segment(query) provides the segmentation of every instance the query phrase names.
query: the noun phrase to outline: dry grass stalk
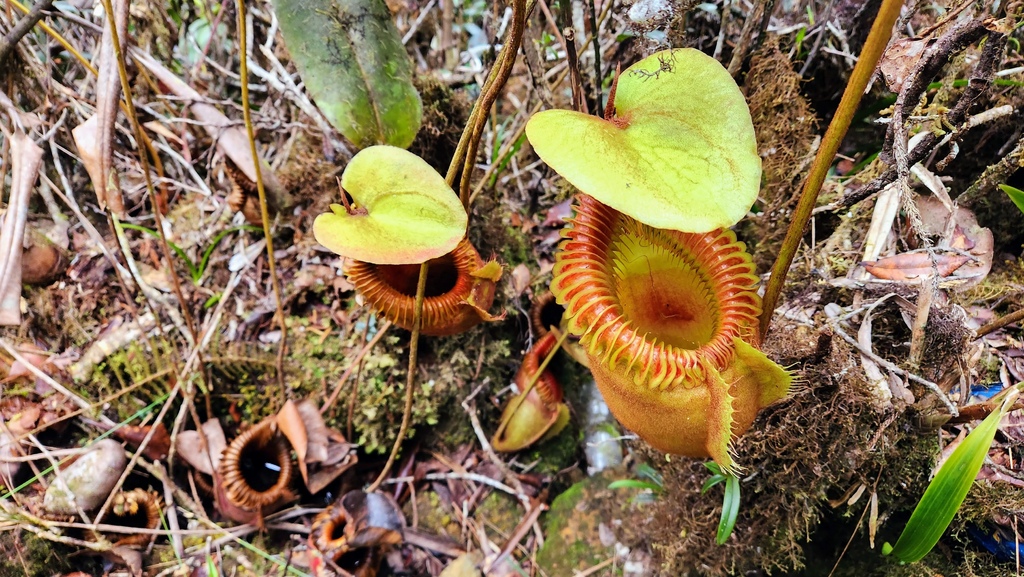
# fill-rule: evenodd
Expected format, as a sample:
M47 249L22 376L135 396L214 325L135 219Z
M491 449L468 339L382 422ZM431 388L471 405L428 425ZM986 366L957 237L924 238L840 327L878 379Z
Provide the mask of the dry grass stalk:
M21 294L23 241L25 230L30 196L41 164L43 149L33 142L20 128L16 128L13 136L9 136L11 142L12 170L12 178L10 198L0 234L0 326L18 326L21 322L20 300Z

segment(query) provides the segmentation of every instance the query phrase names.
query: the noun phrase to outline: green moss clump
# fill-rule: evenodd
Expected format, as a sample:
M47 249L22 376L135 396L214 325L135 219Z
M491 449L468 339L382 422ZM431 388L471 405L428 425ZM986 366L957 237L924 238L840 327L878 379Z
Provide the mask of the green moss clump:
M617 490L608 489L608 485L615 477L615 473L606 471L602 474L587 478L571 486L553 500L550 510L542 516L546 541L536 556L538 566L549 575L570 575L577 571L585 570L615 555L614 543L607 543L607 531L612 529L612 537L618 542L624 537L621 533L628 532L630 522L638 526L632 530L639 530L650 522L649 514L650 508L639 505Z
M110 417L119 422L125 420L169 390L169 386L172 348L170 344L160 339L150 339L156 350L151 350L144 341L133 341L124 348L113 352L102 362L97 364L82 389L83 398L98 399L113 396L129 387L141 383L145 383L130 394L118 396L106 410Z
M87 558L77 557L73 565L71 555L76 549L42 539L27 531L2 531L0 535L0 577L47 577L76 570L87 571L100 568Z
M868 501L872 489L876 487L879 510L891 515L911 511L924 490L939 447L933 436L916 429L914 411L877 410L861 373L857 356L839 339L833 339L826 357L812 347L800 354L798 342L785 342L799 333L792 327L778 327L768 348L790 349L772 356L803 359L796 368L804 383L790 398L764 410L750 430L736 442L737 460L744 468L739 519L732 537L724 546L713 544L721 507L721 493L700 495L700 487L709 475L699 460L672 458L650 451L648 459L660 469L665 481L665 497L657 502L652 537L663 575L677 575L696 570L705 575L729 575L751 570L791 572L807 567L808 574L834 563ZM867 539L856 539L847 554L853 558L872 557L881 565L879 554L868 549ZM862 485L867 488L860 500L849 507L845 501ZM841 526L852 519L849 532Z

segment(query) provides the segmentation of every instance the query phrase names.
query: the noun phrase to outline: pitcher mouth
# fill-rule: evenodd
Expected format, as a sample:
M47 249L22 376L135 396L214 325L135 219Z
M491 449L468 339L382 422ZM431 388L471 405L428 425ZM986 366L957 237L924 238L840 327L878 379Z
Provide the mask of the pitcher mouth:
M487 272L489 263L485 264L474 247L466 238L451 252L428 262L428 273L421 328L424 335L441 336L457 334L483 321L493 319L486 311L493 301L496 280L501 271L494 263L497 273ZM372 307L398 326L411 330L414 322L415 297L420 265L378 265L360 261L350 261L346 268L346 275Z
M658 229L643 224L581 193L577 198L576 213L557 254L552 289L559 303L566 307L570 331L579 335L589 354L613 371L622 363L636 385L665 390L680 386L689 388L702 383L706 367L722 371L733 358L734 337L756 346L760 300L755 291L758 280L744 245L727 229L697 234Z

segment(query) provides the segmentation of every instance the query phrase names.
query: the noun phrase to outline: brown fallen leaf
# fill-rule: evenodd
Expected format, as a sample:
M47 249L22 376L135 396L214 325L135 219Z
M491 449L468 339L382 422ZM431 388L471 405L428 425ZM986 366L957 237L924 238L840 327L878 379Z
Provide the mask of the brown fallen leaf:
M514 293L514 295L518 297L529 288L531 277L530 269L525 264L520 263L511 272L511 277Z
M42 411L38 404L33 403L27 406L20 412L10 417L7 422L7 426L10 433L16 436L21 436L34 430L38 421Z
M255 164L246 132L237 122L231 120L215 107L207 103L202 95L149 55L141 51L135 50L132 55L140 64L146 67L169 92L189 103L189 110L215 141L219 150L234 163L250 181L256 182ZM262 178L264 183L268 204L273 211L278 212L293 205L294 199L277 179L273 171L265 160L259 159Z
M954 215L944 201L934 196L919 196L914 199L921 218L922 232L927 235L939 237L938 248L949 248L968 253L974 258L955 271L950 280L956 280L956 288L961 290L979 284L991 270L994 253L994 240L991 230L980 226L974 213L970 210L963 207L956 207ZM907 236L908 243L914 246L916 235Z
M887 85L892 92L899 93L907 79L934 39L924 38L906 38L892 41L879 62L879 69L882 73Z
M305 399L296 405L299 414L305 426L308 442L305 459L305 463L322 463L328 458L328 448L330 432L317 407L309 400Z
M868 272L877 278L885 280L902 281L915 281L922 278L932 276L933 270L931 257L926 251L904 253L882 258L876 261L865 262L861 263ZM935 269L940 277L947 277L970 261L969 257L953 253L935 253Z
M309 491L314 494L319 493L344 472L357 464L358 460L356 452L357 445L346 442L341 434L332 430L329 436L329 443L327 447L327 455L323 462L311 467L312 471L306 484Z
M97 197L97 201L101 208L109 208L113 213L122 215L124 211L120 181L117 171L111 169L109 165L105 168L105 163L102 143L104 134L99 115L94 115L85 122L77 126L72 130L72 134L78 154L88 173Z
M184 431L177 435L176 447L176 453L180 456L190 465L198 471L212 477L215 470L219 467L221 456L227 445L226 438L218 419L211 419L202 424L202 429L206 436L206 440L209 445L209 454L202 446L200 436L197 431Z
M289 398L276 416L276 420L279 430L288 440L296 454L299 468L304 481L307 479L306 458L308 443L308 437L305 425L294 401Z
M554 206L547 211L542 226L549 227L556 227L560 228L564 226L566 221L572 216L572 199L570 198Z
M309 491L314 494L319 492L346 470L357 464L354 445L347 443L343 435L327 427L316 406L308 399L296 403L291 400L287 401L276 417L278 428L289 441L296 453L300 473Z
M142 455L151 460L165 460L170 452L170 436L163 423L158 423L151 439L146 445ZM126 442L136 449L154 427L148 426L124 426L113 431L114 436Z

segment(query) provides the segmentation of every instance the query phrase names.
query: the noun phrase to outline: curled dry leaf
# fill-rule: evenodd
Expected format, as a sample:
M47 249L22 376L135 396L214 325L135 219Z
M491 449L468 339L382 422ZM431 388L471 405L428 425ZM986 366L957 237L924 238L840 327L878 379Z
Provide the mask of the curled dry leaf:
M88 142L80 141L77 131L74 135L77 146L82 153L83 145L92 148L89 152L95 165L87 169L92 180L100 207L110 209L114 214L124 217L125 208L117 174L113 167L113 147L114 133L121 93L121 83L111 27L105 23L100 41L97 64L98 74L96 85L96 113L86 124L96 121ZM127 27L129 12L129 0L112 0L112 19L115 25L122 54L127 41Z
M990 229L980 226L975 215L971 210L961 207L956 208L955 216L951 217L951 211L936 197L918 197L916 201L927 234L941 235L939 246L967 252L973 258L957 270L954 276L957 289L964 289L978 284L988 275L992 267L994 252L994 238Z
M215 470L219 467L222 454L227 446L226 438L218 419L212 419L205 422L202 426L208 444L209 452L203 447L199 432L195 431L183 431L177 437L175 448L178 455L199 472L212 476Z
M104 132L100 115L95 115L73 129L72 133L78 153L94 187L99 205L103 208L109 207L112 212L121 215L124 211L120 183L117 171L111 169L111 156L104 160L104 148L103 144ZM111 145L108 138L107 149Z
M934 270L932 255L923 250L898 254L871 262L861 263L867 271L877 278L885 280L904 281L913 281L932 276L933 271L937 271L939 277L947 277L968 262L970 258L962 254L936 252L934 256Z
M932 196L920 196L915 199L921 221L921 234L939 238L934 254L934 269L931 255L924 249L915 250L863 263L866 270L877 278L915 284L937 272L944 286L955 286L962 289L975 285L986 277L992 266L994 243L991 231L978 225L975 215L968 209L957 207L955 215L942 199ZM909 231L908 242L916 241L916 233Z
M16 129L10 140L10 153L12 161L11 185L7 208L0 230L0 326L17 326L21 324L21 297L23 242L27 218L29 200L42 160L43 150L37 145L20 129Z
M341 434L327 427L316 406L307 399L298 403L288 400L276 418L281 433L288 439L296 453L299 469L308 490L315 495L347 469L356 464L357 460L354 451L355 446L347 442Z
M110 439L105 439L95 442L89 450L68 467L62 468L44 494L43 507L48 513L68 515L75 514L80 510L87 511L96 509L107 499L127 465L127 458L124 450L118 442Z
M296 454L301 475L305 481L307 477L306 462L307 450L310 445L307 430L307 425L303 420L295 403L290 398L276 416L277 425L282 434L287 438Z
M17 346L19 354L30 364L36 368L46 372L47 370L46 366L50 359L50 354L31 343ZM21 360L15 360L11 365L8 375L1 382L11 382L18 378L23 377L33 378L34 374Z
M330 430L329 434L326 457L323 462L319 463L314 467L310 467L309 479L306 483L308 491L314 494L318 493L344 472L358 463L358 458L356 454L356 445L346 442L345 438L338 432Z
M206 103L202 95L180 79L175 74L144 52L134 50L133 55L137 61L149 70L169 92L189 103L189 110L215 141L219 150L252 182L256 182L255 164L245 129L236 122L230 119L213 106ZM277 179L273 171L265 160L260 159L260 168L269 207L273 211L278 212L293 205L295 201Z
M143 455L150 460L163 460L167 458L170 448L170 436L163 423L158 423L152 437L143 451ZM126 426L116 429L113 433L116 437L126 442L134 448L138 448L154 426L146 426Z
M528 267L525 264L521 263L511 271L511 278L514 294L517 297L521 295L529 288L531 277L531 273Z

